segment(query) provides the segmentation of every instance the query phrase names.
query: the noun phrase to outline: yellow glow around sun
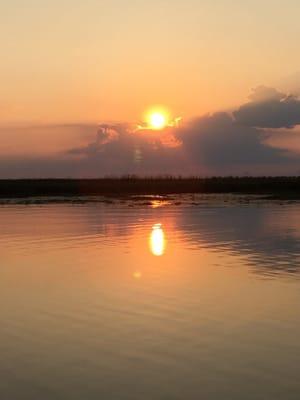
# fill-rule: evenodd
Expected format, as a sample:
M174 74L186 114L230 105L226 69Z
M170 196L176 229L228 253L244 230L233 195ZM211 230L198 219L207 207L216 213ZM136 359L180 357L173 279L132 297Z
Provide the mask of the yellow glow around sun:
M144 119L147 129L154 130L161 130L169 126L169 114L167 110L163 107L159 106L155 107L153 107L146 112L144 118Z
M158 112L153 112L149 114L149 124L152 129L158 130L162 129L166 127L168 123L167 116L162 112L160 112L156 111Z
M167 108L160 106L156 106L149 109L144 113L143 119L141 123L136 126L136 131L143 130L153 130L151 131L158 130L156 131L163 130L166 128L174 128L178 127L180 122L182 118L177 116L176 118L172 117Z

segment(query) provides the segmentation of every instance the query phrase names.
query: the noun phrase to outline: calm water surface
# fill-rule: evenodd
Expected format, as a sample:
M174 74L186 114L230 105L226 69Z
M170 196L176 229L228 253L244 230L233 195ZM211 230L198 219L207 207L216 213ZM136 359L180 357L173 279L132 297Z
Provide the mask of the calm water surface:
M4 400L132 399L145 400L206 399L255 399L300 399L300 204L282 204L267 202L234 203L219 201L177 204L156 200L146 204L121 203L113 204L93 203L84 204L0 205L0 291L1 295L0 310L1 319L0 334L0 398Z

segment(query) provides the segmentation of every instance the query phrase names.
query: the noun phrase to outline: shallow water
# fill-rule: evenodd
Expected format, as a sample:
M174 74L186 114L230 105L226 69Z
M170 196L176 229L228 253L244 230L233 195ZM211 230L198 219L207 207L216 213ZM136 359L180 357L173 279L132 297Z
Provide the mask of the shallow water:
M153 200L149 203L137 205L128 202L112 204L94 203L81 204L1 205L0 210L0 290L1 296L0 357L0 398L5 400L150 399L206 399L300 399L299 363L300 355L300 204L261 202L240 203L217 201L190 202Z

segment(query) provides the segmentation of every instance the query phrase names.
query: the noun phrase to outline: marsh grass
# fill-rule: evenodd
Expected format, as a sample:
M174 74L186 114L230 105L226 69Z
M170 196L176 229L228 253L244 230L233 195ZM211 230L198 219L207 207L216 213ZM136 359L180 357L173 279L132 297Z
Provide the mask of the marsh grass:
M237 177L233 176L225 177L178 177L170 176L148 177L124 176L122 177L111 177L95 179L18 179L0 180L0 197L22 197L45 196L78 196L101 195L119 197L125 197L128 195L146 195L153 194L158 195L188 193L226 193L263 194L270 195L276 198L300 198L300 177Z

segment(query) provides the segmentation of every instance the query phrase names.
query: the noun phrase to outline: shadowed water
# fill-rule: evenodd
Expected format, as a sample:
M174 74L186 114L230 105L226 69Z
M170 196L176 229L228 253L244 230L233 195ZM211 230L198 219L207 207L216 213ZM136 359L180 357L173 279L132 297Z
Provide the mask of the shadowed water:
M0 286L1 300L0 353L0 398L5 400L150 399L198 399L264 399L300 399L299 365L300 351L300 204L254 201L247 204L220 200L191 202L178 199L172 201L152 199L149 203L118 202L114 204L93 203L81 204L1 205L0 210Z

